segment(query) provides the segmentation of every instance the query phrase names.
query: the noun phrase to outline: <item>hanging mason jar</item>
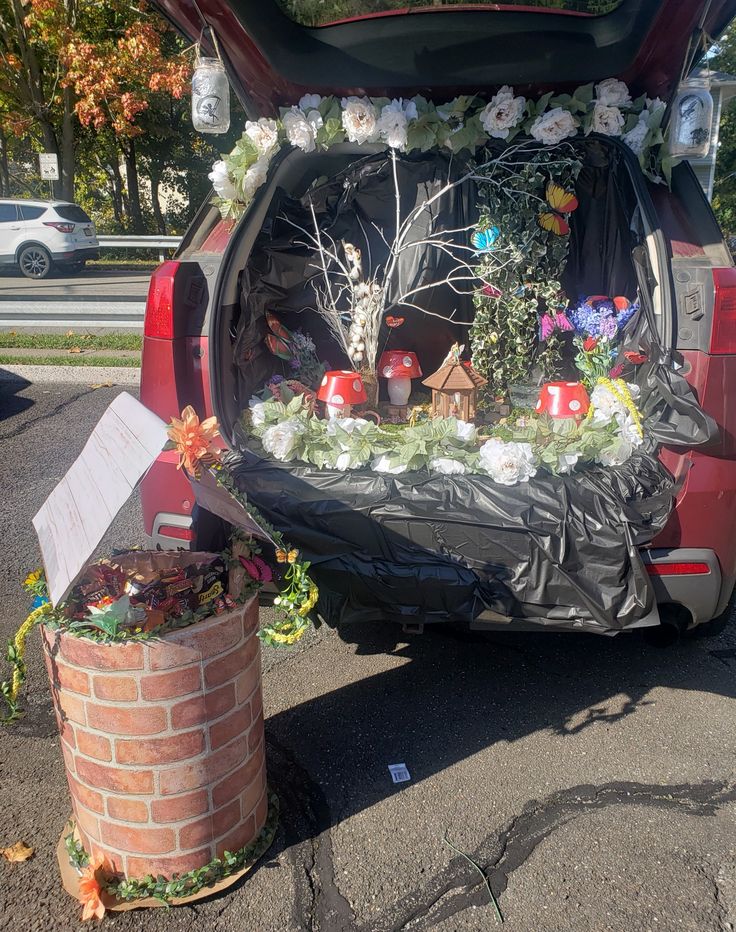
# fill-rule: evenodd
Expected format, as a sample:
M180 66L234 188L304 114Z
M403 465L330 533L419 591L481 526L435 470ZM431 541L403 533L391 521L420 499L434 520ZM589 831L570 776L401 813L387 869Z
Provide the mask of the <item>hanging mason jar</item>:
M216 58L199 58L192 78L192 119L195 130L204 133L222 134L228 131L230 124L229 82L222 62Z
M671 155L689 159L705 158L709 150L711 138L711 126L713 110L713 100L709 90L709 81L707 77L690 77L680 88L673 102L672 109L672 118L669 135L670 140L669 149Z

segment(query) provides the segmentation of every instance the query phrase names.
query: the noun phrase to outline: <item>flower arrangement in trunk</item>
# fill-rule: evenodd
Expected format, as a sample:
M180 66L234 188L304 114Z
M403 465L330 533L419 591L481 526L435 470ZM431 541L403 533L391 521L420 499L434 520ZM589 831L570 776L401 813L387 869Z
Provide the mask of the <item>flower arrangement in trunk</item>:
M618 351L617 346L624 328L639 309L639 305L623 297L590 296L568 311L568 317L575 331L574 342L578 352L575 358L575 364L582 376L582 380L588 389L592 390L600 379L618 378L624 366L615 362Z

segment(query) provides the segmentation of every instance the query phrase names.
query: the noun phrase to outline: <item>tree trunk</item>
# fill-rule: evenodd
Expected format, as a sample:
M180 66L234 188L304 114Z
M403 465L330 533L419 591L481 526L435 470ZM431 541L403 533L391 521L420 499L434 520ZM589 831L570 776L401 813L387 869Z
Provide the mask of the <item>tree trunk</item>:
M123 151L125 162L130 214L133 232L141 234L145 232L141 207L135 144L134 139L129 139L123 147Z
M156 223L157 231L160 235L166 235L167 232L165 219L161 209L159 198L160 176L156 171L151 170L150 175L152 209Z
M8 159L7 138L1 127L0 130L0 195L6 197L11 196Z
M61 168L60 172L61 180L61 198L74 202L75 191L74 187L75 177L75 150L74 103L73 92L71 88L65 88L63 92L64 109L62 127L61 158Z

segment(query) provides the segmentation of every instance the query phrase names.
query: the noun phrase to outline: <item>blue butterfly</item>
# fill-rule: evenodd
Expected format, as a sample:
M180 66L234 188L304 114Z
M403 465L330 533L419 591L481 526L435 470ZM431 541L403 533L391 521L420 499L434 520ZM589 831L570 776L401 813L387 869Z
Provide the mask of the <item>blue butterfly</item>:
M471 238L471 242L476 250L476 255L489 252L495 248L495 244L500 234L500 230L497 226L493 226L488 229L474 233Z

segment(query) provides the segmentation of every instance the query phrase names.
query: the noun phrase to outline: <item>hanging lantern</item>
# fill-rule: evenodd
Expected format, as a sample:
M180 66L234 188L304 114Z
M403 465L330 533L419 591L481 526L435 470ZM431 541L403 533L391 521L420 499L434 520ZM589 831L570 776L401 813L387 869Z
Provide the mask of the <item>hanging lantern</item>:
M227 132L230 126L230 110L229 83L222 61L217 58L198 58L192 80L192 121L195 130L202 133L221 134Z
M713 101L709 88L709 79L705 77L691 77L680 88L673 102L672 109L672 118L669 134L669 151L670 155L690 159L706 158L710 147Z

